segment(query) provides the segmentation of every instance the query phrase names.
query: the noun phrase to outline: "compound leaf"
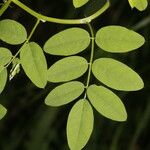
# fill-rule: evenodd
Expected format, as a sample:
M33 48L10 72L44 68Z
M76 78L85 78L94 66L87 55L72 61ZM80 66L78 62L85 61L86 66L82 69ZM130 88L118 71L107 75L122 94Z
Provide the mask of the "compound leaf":
M89 33L85 30L80 28L69 28L71 29L67 29L58 33L53 36L45 43L44 47L44 51L50 54L55 55L60 55L64 56L73 55L78 53L82 51L87 48L90 43L90 37Z
M7 112L7 109L3 106L0 104L0 120L4 117Z
M72 80L77 78L81 76L86 72L88 68L88 64L85 58L78 56L69 56L71 57L64 58L58 61L49 68L48 73L48 81L53 82L63 82Z
M108 26L101 28L96 34L96 44L102 49L109 52L118 53L122 53L131 51L136 49L140 47L144 44L145 40L144 37L137 33L124 27L118 26Z
M124 106L119 97L113 93L113 92L106 88L102 86L91 85L88 89L87 92L88 97L92 104L99 113L108 118L117 121L125 121L127 118L127 114Z
M23 43L27 38L27 33L25 28L24 27L24 26L17 22L13 20L7 19L0 21L0 39L5 42L10 44L15 45Z
M86 4L89 0L73 0L73 4L75 8L78 8Z
M60 106L68 103L76 99L77 98L83 93L84 89L84 85L80 82L76 81L72 81L72 82L65 83L59 86L58 86L49 93L45 100L45 103L50 106Z
M131 7L131 8L135 8L134 7L141 11L145 10L147 8L148 4L147 0L128 0Z
M85 146L89 139L93 129L93 124L94 120L92 107L91 106L87 100L83 99L81 100L80 100L74 105L69 114L67 125L67 137L69 146L71 150L80 150Z
M47 82L47 65L45 57L43 51L40 46L36 43L34 42L30 42L32 43L27 43L21 48L20 57L21 63L24 70L26 74L35 85L40 88L44 88Z
M5 65L10 61L12 57L12 53L6 48L2 47L0 47L0 66L4 66Z
M106 85L112 88L117 90L128 91L134 91L139 90L143 88L144 84L142 80L138 74L130 68L124 64L116 60L109 58L102 58L95 60L92 66L92 71L95 77L100 81Z
M2 92L6 84L7 78L7 72L6 68L5 68L2 66L0 66L0 94Z

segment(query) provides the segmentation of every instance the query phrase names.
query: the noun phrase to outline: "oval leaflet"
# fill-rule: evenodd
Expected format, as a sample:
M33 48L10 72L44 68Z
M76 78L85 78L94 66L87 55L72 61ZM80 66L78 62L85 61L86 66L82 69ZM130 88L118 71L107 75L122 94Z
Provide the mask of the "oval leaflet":
M63 82L72 80L77 78L81 76L86 72L88 68L88 64L85 58L78 56L69 56L71 57L67 57L60 60L53 64L48 70L48 81L53 82Z
M69 114L68 120L67 123L67 137L69 146L71 150L80 150L85 146L89 139L91 135L93 128L94 120L93 111L91 106L87 100L86 99L82 99L75 103L75 104L72 108Z
M53 36L45 43L44 47L44 51L50 54L55 55L59 55L64 56L73 55L78 53L82 51L87 48L90 43L90 37L89 33L85 30L80 28L71 28L67 29L58 33Z
M59 86L58 86L51 91L48 95L45 100L45 103L50 106L60 106L68 103L76 99L77 98L83 93L84 89L84 85L80 82L76 81L72 81L72 82L65 83Z
M6 48L2 47L0 47L0 66L4 66L5 65L10 61L12 57L12 53Z
M88 97L92 104L99 113L108 118L117 121L125 121L127 118L127 114L124 106L119 97L113 93L113 92L106 88L102 86L91 85L88 89L87 92Z
M40 88L44 88L47 82L47 65L45 57L43 51L40 46L36 43L34 42L30 42L32 43L26 43L22 48L21 46L20 56L21 64L26 74L34 84Z
M25 28L24 27L24 26L17 22L13 20L7 19L0 21L0 39L5 42L10 44L15 45L23 43L27 38L27 33Z
M117 90L128 91L134 91L142 89L144 86L144 84L140 76L134 71L126 65L116 60L109 58L101 58L94 61L92 67L92 71L95 77L104 84L107 85L107 86Z
M145 41L144 37L137 33L124 27L118 26L108 26L101 28L96 34L96 44L102 49L109 52L116 53L123 53L131 51L136 49L140 47L144 44Z

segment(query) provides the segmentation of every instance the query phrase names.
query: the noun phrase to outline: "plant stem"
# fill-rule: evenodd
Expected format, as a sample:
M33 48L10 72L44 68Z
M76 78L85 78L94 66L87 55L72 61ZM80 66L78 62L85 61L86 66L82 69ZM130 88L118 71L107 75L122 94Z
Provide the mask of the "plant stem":
M149 25L150 23L150 14L149 16L145 18L136 24L132 27L131 28L136 31L143 28L144 27Z
M29 35L27 39L21 47L17 52L12 58L11 61L3 68L7 68L19 54L22 47L28 42L29 42L29 41L31 38L37 27L40 22L40 21L38 18L34 26Z
M2 15L9 6L12 1L13 0L8 0L8 1L4 3L0 10L0 16L2 16Z
M25 11L28 12L28 13L42 21L53 22L53 23L64 24L85 24L90 22L94 19L101 15L101 14L107 10L110 5L109 0L107 0L107 1L102 8L90 16L88 17L86 17L82 19L61 19L49 17L43 15L38 13L30 8L28 7L24 4L18 0L12 0L13 4L14 3Z
M94 47L95 41L94 32L92 27L90 23L87 23L88 26L90 30L91 36L91 52L89 66L88 74L87 78L86 89L87 92L87 89L89 86L91 74L92 68L93 59L94 53ZM86 97L86 92L84 98L85 100Z
M40 22L40 20L38 18L33 28L30 33L30 34L27 39L26 42L28 42L31 38L35 31Z

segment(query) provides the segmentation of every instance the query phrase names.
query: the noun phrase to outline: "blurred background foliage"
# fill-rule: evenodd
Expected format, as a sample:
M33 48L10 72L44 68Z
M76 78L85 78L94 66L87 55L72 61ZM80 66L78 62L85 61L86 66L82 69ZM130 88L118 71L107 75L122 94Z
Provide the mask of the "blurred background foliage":
M126 107L128 114L128 119L126 122L120 123L109 120L100 115L95 110L95 121L94 130L89 142L83 150L150 150L150 72L150 4L145 12L140 12L135 9L131 10L127 0L111 0L111 7L101 16L92 22L95 31L104 26L109 25L119 25L127 27L136 31L143 35L145 37L146 41L145 45L138 50L123 54L113 54L105 52L95 47L95 58L104 57L112 57L125 63L139 73L145 82L145 88L137 92L115 92L120 96ZM44 104L44 99L48 92L58 85L49 83L44 90L36 88L25 75L21 68L21 71L12 81L8 82L6 88L0 96L0 103L4 105L8 110L7 115L0 122L0 150L68 150L66 135L66 125L68 114L74 102L62 107L54 108L49 107ZM104 0L92 0L83 7L79 9L75 9L72 4L72 0L22 0L22 2L37 11L48 16L63 18L80 18L86 16L95 11L103 4ZM62 30L71 27L78 25L63 25L45 22L39 25L31 40L37 42L42 46L49 37ZM29 33L31 30L36 20L31 16L12 3L9 8L0 19L8 18L13 19L23 24ZM52 65L56 61L62 57L51 56L46 54L48 65ZM0 45L9 48L15 54L20 46L11 46L0 41ZM83 55L89 60L90 48L78 55ZM86 80L86 75L78 79L84 81ZM87 25L81 25L79 26L88 30ZM97 82L92 76L91 83Z

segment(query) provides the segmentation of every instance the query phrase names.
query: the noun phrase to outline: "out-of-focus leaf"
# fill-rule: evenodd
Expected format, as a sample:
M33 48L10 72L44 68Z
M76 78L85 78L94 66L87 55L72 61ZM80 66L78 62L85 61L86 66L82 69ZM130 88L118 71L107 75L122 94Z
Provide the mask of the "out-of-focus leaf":
M7 109L3 106L0 104L0 120L4 117L7 112Z
M73 4L75 8L78 8L86 4L89 0L73 0Z
M7 72L6 68L5 68L2 66L0 66L0 94L2 92L6 84L7 78Z

